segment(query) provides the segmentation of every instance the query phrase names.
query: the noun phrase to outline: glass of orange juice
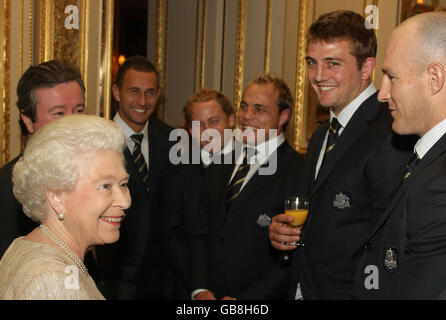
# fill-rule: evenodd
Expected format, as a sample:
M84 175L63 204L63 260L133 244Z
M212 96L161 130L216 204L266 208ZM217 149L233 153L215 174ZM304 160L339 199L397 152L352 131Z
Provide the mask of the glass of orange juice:
M285 198L285 214L293 217L294 221L290 223L291 226L296 227L302 227L306 220L308 214L309 204L309 200L305 198L301 197L293 196L289 196Z

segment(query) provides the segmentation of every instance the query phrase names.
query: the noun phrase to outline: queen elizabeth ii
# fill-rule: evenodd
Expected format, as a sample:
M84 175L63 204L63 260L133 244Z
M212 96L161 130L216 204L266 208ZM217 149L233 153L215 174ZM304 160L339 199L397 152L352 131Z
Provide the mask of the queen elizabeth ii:
M86 115L71 115L56 120L38 131L29 141L22 157L15 166L13 172L13 187L14 195L21 204L26 215L41 224L29 234L14 240L0 261L0 299L104 299L95 284L83 262L85 254L90 247L118 241L120 225L131 202L129 191L127 185L128 175L125 169L123 156L124 136L120 128L111 121L96 116Z

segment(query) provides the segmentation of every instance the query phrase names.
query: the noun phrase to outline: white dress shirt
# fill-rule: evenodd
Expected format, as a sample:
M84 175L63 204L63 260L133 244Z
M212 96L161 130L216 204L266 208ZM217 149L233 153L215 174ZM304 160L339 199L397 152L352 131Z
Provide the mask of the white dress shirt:
M130 137L135 134L143 134L143 139L141 143L141 151L143 155L147 165L147 169L149 170L149 151L148 130L148 126L149 122L148 120L142 132L136 132L132 129L123 121L118 112L117 112L113 120L121 127L125 135L126 139L125 141L127 146L132 154L134 149L135 143Z
M244 181L241 187L240 191L242 190L252 177L259 169L270 157L285 140L283 133L271 139L260 144L255 147L257 154L252 156L248 159L248 164L250 164L250 168ZM244 158L243 151L238 160L233 172L229 183L231 182L238 170Z
M417 153L419 158L422 159L426 154L438 141L446 132L446 119L444 119L431 129L422 136L417 142L413 151Z
M340 136L350 120L353 115L362 104L365 101L371 96L376 93L377 90L373 83L371 84L363 91L348 105L340 112L336 117L332 111L330 111L330 123L334 116L342 126L338 132L338 136ZM320 169L325 152L327 142L328 138L328 129L319 155L314 179L316 180Z

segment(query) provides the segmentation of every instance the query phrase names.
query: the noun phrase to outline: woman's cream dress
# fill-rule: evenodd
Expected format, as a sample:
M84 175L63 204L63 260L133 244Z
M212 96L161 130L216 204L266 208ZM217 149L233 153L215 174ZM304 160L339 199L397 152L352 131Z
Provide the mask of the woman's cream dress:
M92 278L86 273L76 266L75 262L70 258L59 248L44 244L27 241L21 237L14 240L5 253L0 262L0 299L5 300L96 300L103 300L104 298L97 288Z

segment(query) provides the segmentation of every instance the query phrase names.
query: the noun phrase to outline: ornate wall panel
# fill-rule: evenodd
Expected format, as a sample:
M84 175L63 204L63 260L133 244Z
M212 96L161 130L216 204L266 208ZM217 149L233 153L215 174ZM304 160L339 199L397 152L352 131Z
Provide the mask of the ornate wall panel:
M10 33L10 28L11 4L11 0L2 0L0 3L0 33L1 31L0 40L0 78L1 100L1 122L0 120L1 128L1 136L2 134L1 145L2 151L1 164L8 162L10 158L10 115L11 109L9 92L10 90L10 46L11 42Z
M109 117L111 84L111 37L113 25L113 0L100 0L94 1L80 0L0 0L0 91L2 96L0 112L0 142L1 150L0 165L4 164L20 153L25 141L20 132L18 110L16 106L16 88L19 78L30 65L53 59L60 59L68 61L80 67L87 89L86 104L88 113Z

